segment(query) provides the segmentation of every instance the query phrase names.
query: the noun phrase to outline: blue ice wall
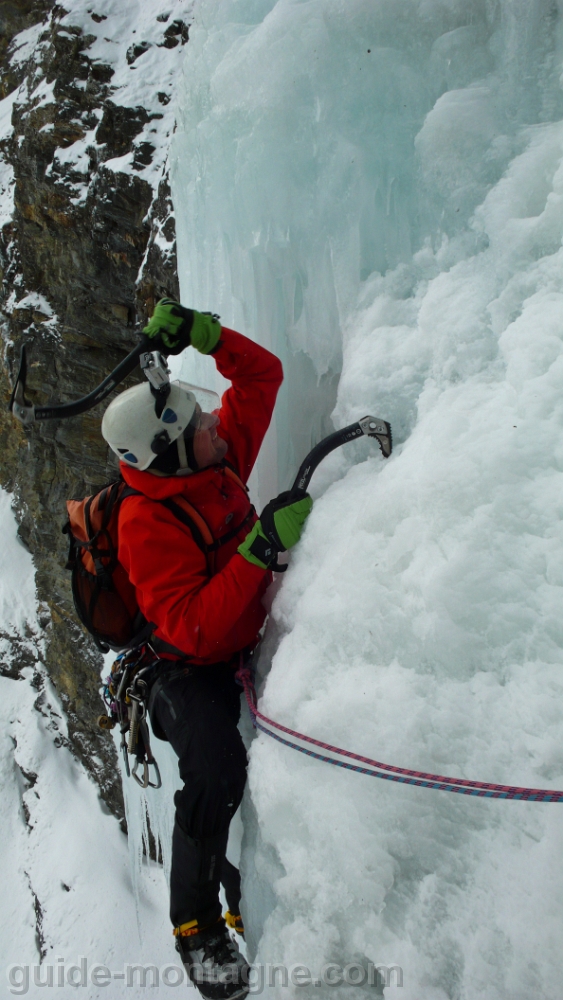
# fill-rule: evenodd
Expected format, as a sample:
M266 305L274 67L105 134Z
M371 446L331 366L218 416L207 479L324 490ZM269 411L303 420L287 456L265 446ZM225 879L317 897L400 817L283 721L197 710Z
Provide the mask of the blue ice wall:
M562 276L563 189L562 4L546 0L281 0L206 0L197 4L179 92L178 130L172 153L182 295L185 303L210 310L281 355L287 377L253 485L258 505L289 482L299 459L329 428L373 411L392 420L396 451L388 464L359 444L326 463L314 479L314 511L275 604L265 658L264 711L291 727L404 767L498 782L563 788L561 705L563 558L561 519L563 397ZM404 1000L553 1000L563 971L558 948L563 887L556 860L562 845L557 806L474 802L423 790L369 787L258 737L252 746L246 857L249 942L265 962L379 961L403 967L406 985L385 991ZM212 362L189 356L185 373L196 381L213 378Z
M277 446L271 438L280 487L286 486L298 459L328 429L342 357L343 329L365 280L409 262L421 247L467 231L470 215L520 146L520 127L558 117L562 96L557 82L561 37L557 6L550 1L438 0L264 2L209 0L196 6L180 101L178 131L173 153L173 184L178 223L181 288L185 301L220 312L223 318L280 354L287 374L276 415ZM410 420L398 401L393 407L397 435L406 435Z

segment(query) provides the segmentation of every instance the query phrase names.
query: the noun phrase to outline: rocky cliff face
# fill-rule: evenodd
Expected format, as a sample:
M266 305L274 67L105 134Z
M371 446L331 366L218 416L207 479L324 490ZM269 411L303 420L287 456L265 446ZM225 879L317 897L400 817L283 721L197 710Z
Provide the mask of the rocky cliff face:
M122 819L122 793L116 776L114 743L95 726L100 709L100 656L74 619L66 562L66 543L61 531L67 497L83 495L115 475L99 430L101 408L73 420L46 422L24 431L6 411L22 343L29 344L29 393L34 403L78 398L93 389L134 345L140 325L161 295L178 296L173 217L166 171L166 142L174 125L168 107L174 74L188 33L189 3L153 3L142 25L114 13L107 0L69 0L65 7L47 0L4 0L0 13L0 82L4 127L0 137L0 185L1 211L0 260L3 361L1 374L0 483L14 494L22 540L34 556L48 671L67 714L71 747L94 777L108 806ZM12 636L11 651L4 654L2 670L13 672L22 660L21 641Z

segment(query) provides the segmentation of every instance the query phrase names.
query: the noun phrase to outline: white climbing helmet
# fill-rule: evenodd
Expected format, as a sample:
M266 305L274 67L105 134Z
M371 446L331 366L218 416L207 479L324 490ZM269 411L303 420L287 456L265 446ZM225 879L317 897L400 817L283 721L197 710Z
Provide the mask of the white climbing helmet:
M216 393L179 381L173 381L170 386L170 391L160 416L156 416L160 406L155 409L156 400L148 382L134 386L119 394L110 404L104 414L101 427L102 436L120 460L133 468L145 471L157 457L162 454L193 425L193 433L197 428L200 411L213 412L220 408L220 399Z

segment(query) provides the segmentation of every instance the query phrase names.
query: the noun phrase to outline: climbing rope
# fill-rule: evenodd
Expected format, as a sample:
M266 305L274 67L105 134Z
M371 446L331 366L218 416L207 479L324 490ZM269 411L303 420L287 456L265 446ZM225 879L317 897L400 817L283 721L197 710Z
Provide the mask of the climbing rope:
M237 678L242 684L254 727L285 745L316 759L366 775L416 786L480 797L545 802L563 802L563 791L530 788L466 780L406 769L380 762L322 742L292 730L263 715L257 708L257 700L251 669L242 666L237 672ZM299 745L273 731L271 727L291 737L315 746L331 754L336 754L369 766L361 766L320 753Z

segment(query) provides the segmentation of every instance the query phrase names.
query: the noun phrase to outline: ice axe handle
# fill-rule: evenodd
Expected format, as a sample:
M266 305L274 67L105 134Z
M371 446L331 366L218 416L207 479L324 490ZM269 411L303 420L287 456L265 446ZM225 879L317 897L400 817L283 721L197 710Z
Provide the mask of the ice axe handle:
M290 492L292 496L298 496L307 491L310 481L315 470L322 460L331 452L342 445L362 436L377 438L384 458L388 458L392 452L392 436L390 423L380 418L368 416L326 437L310 451L301 465Z
M30 402L26 398L27 360L26 344L21 346L20 360L20 364L14 387L12 392L8 406L8 410L14 414L23 424L28 424L34 422L34 408Z
M31 404L26 398L27 357L26 346L22 346L20 366L9 407L14 416L27 426L43 420L62 419L78 416L102 402L138 365L141 355L152 350L153 344L144 336L141 341L103 381L95 390L78 400L68 403L55 403L38 406Z

